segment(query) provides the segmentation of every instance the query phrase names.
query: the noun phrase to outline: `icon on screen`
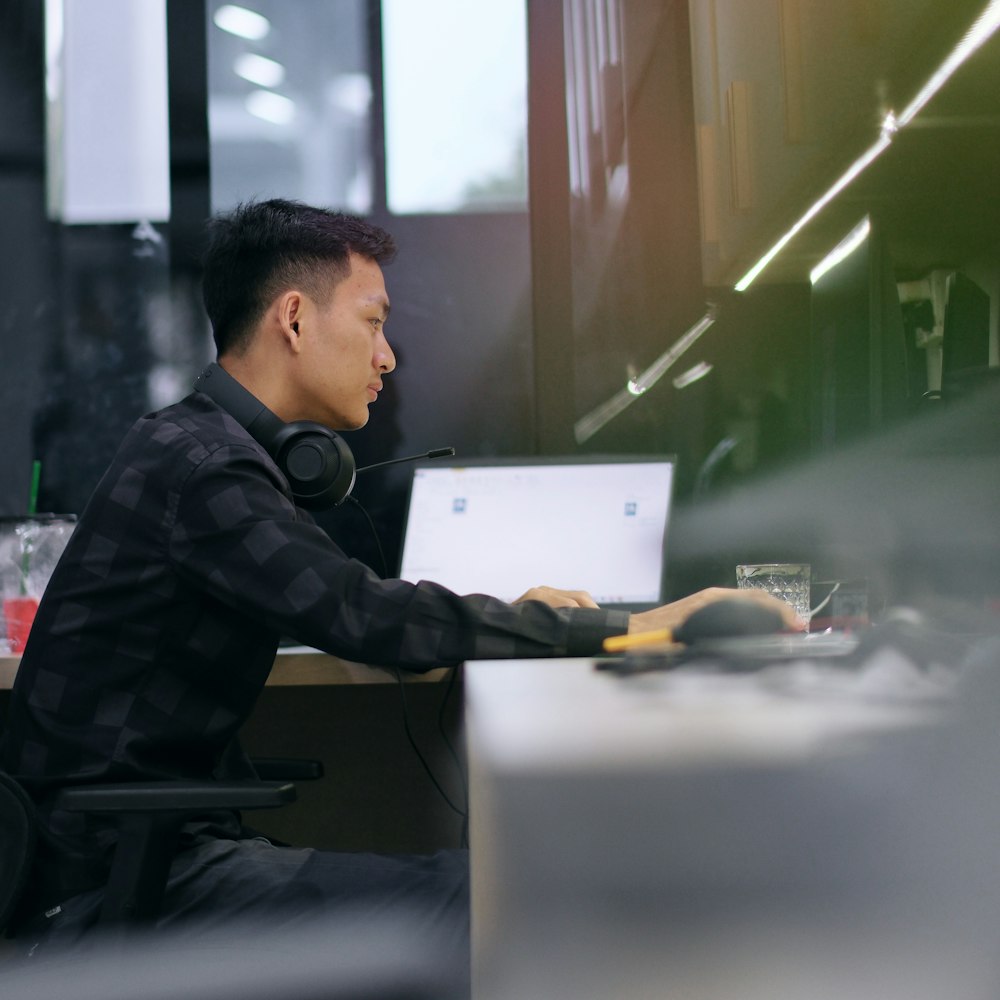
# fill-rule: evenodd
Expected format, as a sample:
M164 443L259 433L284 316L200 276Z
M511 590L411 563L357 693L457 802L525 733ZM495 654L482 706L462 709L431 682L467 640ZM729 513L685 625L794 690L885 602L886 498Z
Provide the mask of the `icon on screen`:
M453 499L452 509L453 513L463 513L466 511L467 501L465 497L457 497Z
M625 508L624 512L626 517L634 517L637 513L637 502L633 501L627 501L625 504Z

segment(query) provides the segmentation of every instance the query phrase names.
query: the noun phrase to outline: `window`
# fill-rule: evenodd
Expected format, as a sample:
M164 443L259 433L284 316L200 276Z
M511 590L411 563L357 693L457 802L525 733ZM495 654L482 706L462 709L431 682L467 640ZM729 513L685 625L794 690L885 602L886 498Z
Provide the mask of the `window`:
M487 3L464 0L382 0L387 192L388 208L395 213L524 210L527 203L526 136L527 122L526 15L525 0L491 0Z

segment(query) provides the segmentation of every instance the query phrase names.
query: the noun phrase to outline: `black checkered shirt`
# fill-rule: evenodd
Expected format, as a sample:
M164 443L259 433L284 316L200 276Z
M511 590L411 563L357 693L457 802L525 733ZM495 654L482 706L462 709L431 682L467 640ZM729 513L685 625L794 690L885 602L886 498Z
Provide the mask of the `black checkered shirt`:
M287 482L260 444L208 397L197 394L135 423L87 506L44 595L15 681L3 754L4 767L22 781L39 803L42 826L36 898L45 904L104 882L113 836L99 819L51 811L45 803L52 791L69 784L207 777L220 774L220 764L265 684L282 635L347 659L420 671L469 659L593 654L605 636L627 630L627 614L583 609L555 610L535 601L512 605L481 595L459 596L435 584L382 580L359 561L349 559L292 499Z

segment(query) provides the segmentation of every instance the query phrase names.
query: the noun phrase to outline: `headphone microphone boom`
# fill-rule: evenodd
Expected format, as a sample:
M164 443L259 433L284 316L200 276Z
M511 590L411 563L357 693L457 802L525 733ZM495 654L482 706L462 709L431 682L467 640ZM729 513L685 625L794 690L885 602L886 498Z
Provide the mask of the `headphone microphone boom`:
M455 455L455 449L450 447L432 450L423 454L388 460L357 469L350 447L338 434L321 424L311 421L284 422L217 363L211 363L196 379L194 388L211 398L243 426L265 449L288 480L295 502L307 510L321 510L340 505L348 498L355 483L356 473L401 462Z
M362 467L356 470L359 473L366 472L373 469L404 462L416 461L426 459L435 459L443 457L455 456L455 451L454 447L443 447L445 448L434 449L424 453L383 461Z

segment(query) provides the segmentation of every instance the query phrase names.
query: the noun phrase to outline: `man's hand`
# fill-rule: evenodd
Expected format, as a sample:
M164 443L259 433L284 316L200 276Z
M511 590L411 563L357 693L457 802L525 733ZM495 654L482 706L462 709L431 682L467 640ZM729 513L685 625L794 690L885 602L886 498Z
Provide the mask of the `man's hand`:
M808 624L800 618L791 605L761 590L754 589L738 590L729 588L713 587L698 592L682 599L649 611L632 613L628 630L629 634L666 629L674 631L694 612L709 604L722 599L733 599L753 601L773 609L779 613L786 629L792 631L804 631Z
M572 607L597 608L598 606L590 595L583 591L570 591L543 586L532 588L514 601L515 604L530 600L542 601L552 607Z

